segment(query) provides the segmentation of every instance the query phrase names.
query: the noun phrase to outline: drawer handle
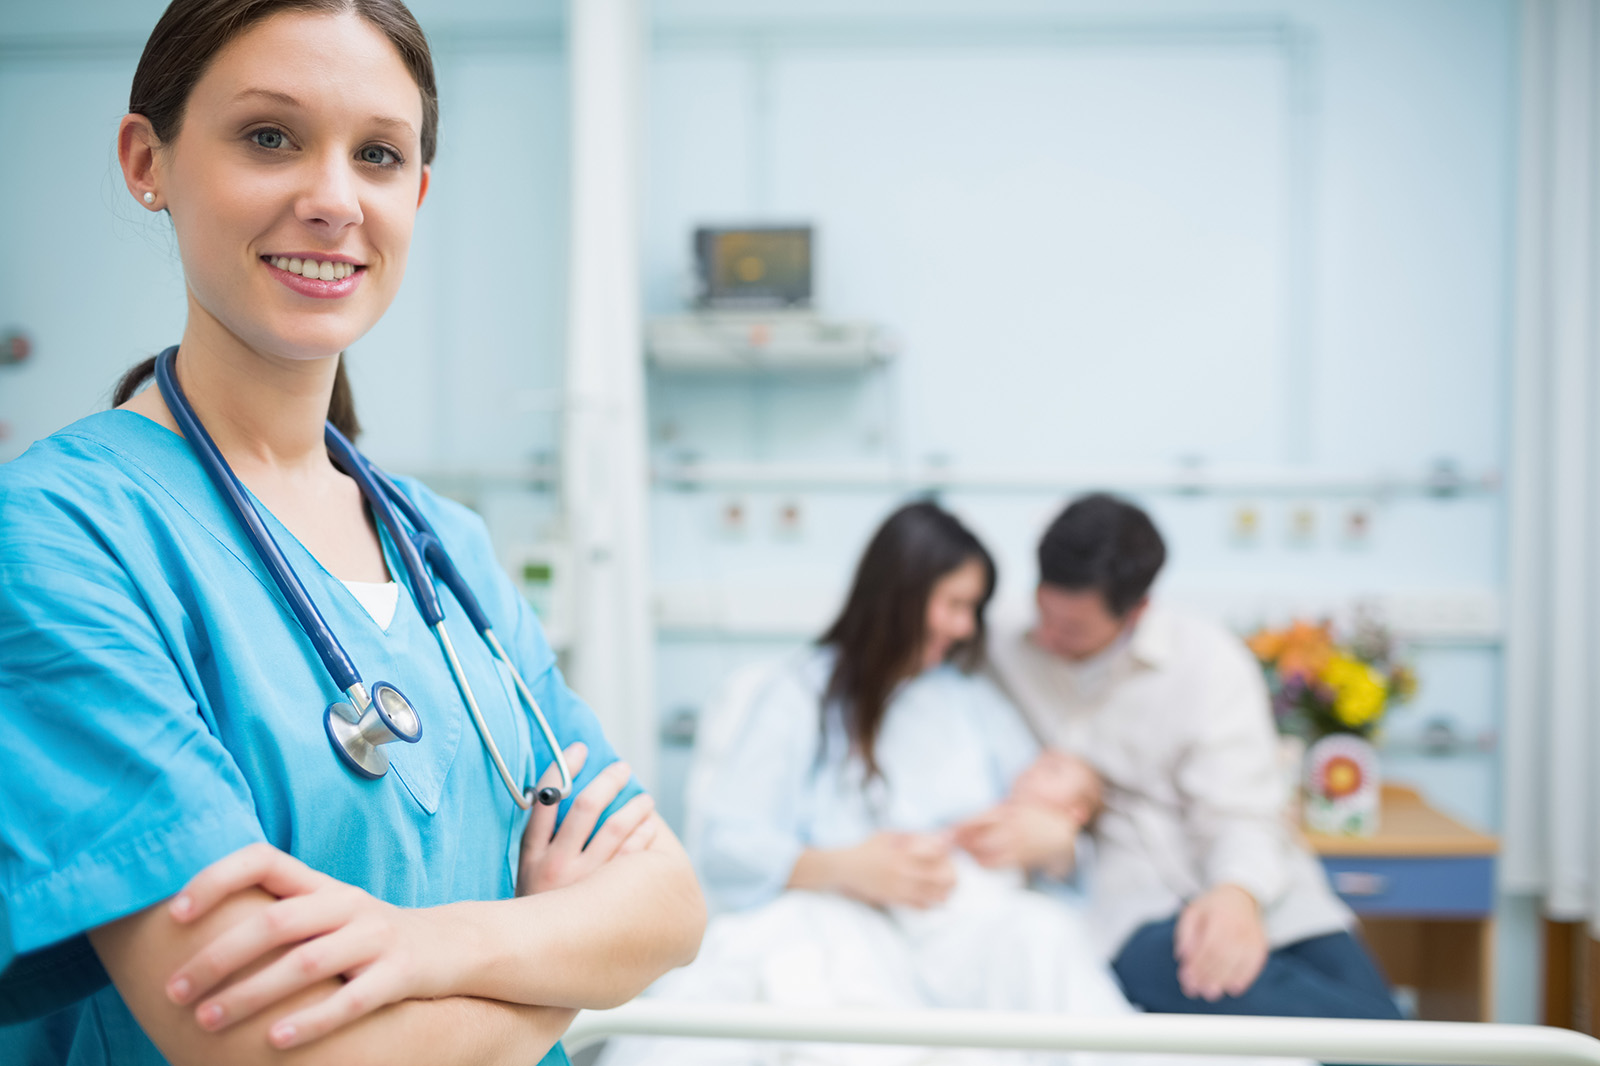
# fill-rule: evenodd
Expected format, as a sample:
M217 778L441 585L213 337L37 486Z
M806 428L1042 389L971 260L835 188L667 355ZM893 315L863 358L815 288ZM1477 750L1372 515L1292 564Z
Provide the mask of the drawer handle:
M1384 894L1388 887L1388 878L1380 874L1361 871L1341 871L1334 874L1333 880L1335 891L1342 896L1359 897L1372 897Z

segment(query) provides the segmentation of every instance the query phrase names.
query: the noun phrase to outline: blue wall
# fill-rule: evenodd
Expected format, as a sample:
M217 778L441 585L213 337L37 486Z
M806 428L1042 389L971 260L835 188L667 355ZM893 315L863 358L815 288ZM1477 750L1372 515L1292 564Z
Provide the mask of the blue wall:
M1144 494L1174 544L1168 595L1223 606L1239 623L1360 596L1459 593L1494 603L1502 581L1503 499L1493 491L1446 499L1387 494L1375 484L1384 474L1420 475L1441 460L1473 475L1501 469L1504 455L1515 84L1515 11L1508 3L1264 4L720 4L658 4L651 64L644 293L651 312L681 307L690 228L705 221L802 220L817 225L819 303L824 313L881 321L901 342L889 369L823 377L652 374L651 425L658 460L771 464L823 462L863 471L934 460L958 469L1083 471L1033 492L965 491L947 496L999 550L1004 600L1025 600L1036 533L1070 491L1184 463L1229 473L1253 467L1348 472L1374 484L1339 493ZM667 618L660 669L663 710L701 706L731 663L769 652L825 619L866 536L899 495L822 480L806 488L658 487L654 507L657 576ZM1425 694L1392 728L1401 740L1438 716L1472 739L1496 730L1499 651L1491 633L1465 644L1418 650ZM1496 821L1494 760L1468 754L1447 764L1397 754L1391 771L1427 784L1436 801L1484 826ZM1289 536L1290 513L1308 508L1316 521L1310 538ZM1240 506L1259 509L1260 535L1234 535ZM1371 535L1352 541L1343 529L1353 510L1372 517ZM777 528L777 510L800 505L799 532ZM720 516L733 503L750 516L733 530Z

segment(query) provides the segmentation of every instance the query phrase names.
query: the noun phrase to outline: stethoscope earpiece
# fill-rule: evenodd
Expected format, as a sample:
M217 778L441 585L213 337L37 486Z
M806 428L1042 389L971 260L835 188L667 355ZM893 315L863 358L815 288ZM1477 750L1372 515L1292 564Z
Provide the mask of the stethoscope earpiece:
M538 790L537 799L540 804L547 806L553 806L562 801L562 794L560 789L554 786L546 786Z

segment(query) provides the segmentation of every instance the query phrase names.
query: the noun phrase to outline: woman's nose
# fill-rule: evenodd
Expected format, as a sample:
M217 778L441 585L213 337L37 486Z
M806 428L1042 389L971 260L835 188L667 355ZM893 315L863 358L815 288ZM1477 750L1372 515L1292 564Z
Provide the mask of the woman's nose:
M297 218L309 225L335 231L363 221L358 181L350 161L330 153L328 157L317 160L307 169L306 181L296 207Z

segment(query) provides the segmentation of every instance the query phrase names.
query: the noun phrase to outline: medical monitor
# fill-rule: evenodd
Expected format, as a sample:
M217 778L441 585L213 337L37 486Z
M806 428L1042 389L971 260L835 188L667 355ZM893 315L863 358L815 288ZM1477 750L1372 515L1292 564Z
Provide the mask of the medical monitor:
M696 306L706 310L808 309L812 303L812 229L808 226L757 226L734 228L700 227L694 233L697 285Z

